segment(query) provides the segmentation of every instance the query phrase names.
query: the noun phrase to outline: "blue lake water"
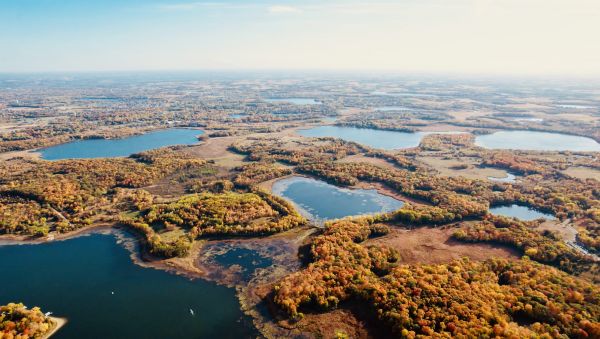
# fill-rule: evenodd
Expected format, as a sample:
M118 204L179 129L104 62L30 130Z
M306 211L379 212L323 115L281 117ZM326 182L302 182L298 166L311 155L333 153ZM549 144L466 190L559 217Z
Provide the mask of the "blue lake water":
M324 123L333 123L337 121L339 119L336 117L326 117L321 119L321 121Z
M82 97L78 99L84 101L123 101L123 99L119 97Z
M391 150L392 149L400 149L416 147L419 145L423 137L429 134L437 133L441 134L456 133L454 132L417 132L413 133L372 129L366 128L347 127L337 126L321 126L310 129L298 130L299 134L306 137L333 137L354 142L376 148Z
M404 92L392 92L378 91L374 91L369 94L374 95L387 96L408 97L434 97L437 95L424 93Z
M376 106L375 111L387 112L392 111L406 111L410 110L410 108L401 106L383 106L379 107L377 107Z
M527 150L550 151L600 151L600 144L591 138L555 133L527 131L500 131L492 134L476 136L475 145L490 149L506 149Z
M128 156L135 153L157 148L174 145L188 145L198 143L197 137L205 132L195 129L174 128L155 131L129 137L118 139L93 139L79 140L46 148L40 150L43 159L50 160L54 160L78 158L95 158Z
M528 221L535 220L540 218L551 219L549 220L555 219L553 215L549 214L543 213L534 209L524 206L514 204L509 206L498 206L489 209L491 214L517 218L521 220Z
M274 261L270 258L261 256L258 251L245 248L238 247L230 249L225 253L214 256L214 260L220 265L227 267L234 265L238 265L242 268L241 275L244 280L250 280L256 269L269 267Z
M525 124L531 122L543 122L543 119L541 118L513 118L513 120L518 122L522 124Z
M490 181L508 183L515 183L516 181L516 176L512 174L507 172L506 177L501 178L497 177L488 177L488 178Z
M302 177L291 177L274 182L272 190L275 194L287 199L294 203L304 216L316 221L321 221L342 218L348 216L353 216L393 211L402 207L404 203L391 197L380 194L375 190L353 189L340 188L322 181L310 178Z
M230 114L229 117L234 119L238 119L243 118L248 116L248 114L244 114L242 113L240 114Z
M290 103L298 105L311 105L322 104L314 99L308 98L268 98L263 100L272 103Z
M560 108L573 109L592 109L595 107L591 106L582 105L570 104L557 104L559 105L555 105Z
M22 302L28 306L40 306L44 312L53 311L55 316L68 318L68 323L52 338L245 338L254 337L258 334L251 324L251 320L242 313L234 290L202 280L194 280L154 269L140 267L132 262L129 251L117 243L115 235L95 234L70 240L34 245L0 245L0 269L2 273L0 293L0 304L11 302Z

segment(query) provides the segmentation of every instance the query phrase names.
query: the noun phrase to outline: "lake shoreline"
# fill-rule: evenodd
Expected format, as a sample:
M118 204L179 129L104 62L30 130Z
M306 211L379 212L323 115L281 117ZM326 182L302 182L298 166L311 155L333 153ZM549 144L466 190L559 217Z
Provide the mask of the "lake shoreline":
M134 265L147 269L152 269L179 276L191 280L200 280L233 289L240 305L240 310L249 317L258 331L265 329L269 332L276 332L280 331L276 324L276 318L254 309L250 306L258 303L251 295L256 289L260 289L264 282L255 285L238 279L224 279L220 277L223 267L209 263L202 253L206 245L212 242L233 243L264 244L263 247L285 243L279 252L288 254L290 261L282 272L279 267L273 276L267 279L270 284L287 273L299 268L296 257L296 252L301 243L315 232L315 228L311 226L298 227L284 232L262 237L249 238L202 239L195 242L188 256L181 258L161 259L144 252L141 247L140 238L123 227L116 225L96 225L71 233L62 235L58 237L41 239L34 242L13 237L9 240L0 236L0 246L38 245L73 240L82 237L98 234L113 236L117 246L124 248L129 254L129 258ZM66 318L53 317L57 325L45 338L49 338L68 322ZM262 280L268 277L262 275Z
M50 233L48 236L36 238L29 235L22 235L4 234L0 235L0 246L11 245L34 245L60 241L65 241L95 233L103 233L103 231L109 231L117 226L113 224L103 223L95 224L66 233Z
M51 330L42 337L42 339L47 339L51 337L58 332L61 328L67 324L68 320L67 318L57 317L53 317L51 316L49 317L55 324Z
M142 133L135 133L118 138L99 138L73 139L68 142L38 149L43 160L53 161L60 160L107 158L126 157L130 155L164 147L180 145L194 145L201 142L200 136L205 134L204 129L177 127L166 128L150 130Z
M103 283L99 286L99 290L92 293L91 298L96 298L103 307L101 312L106 312L106 306L111 304L110 299L118 300L133 295L139 296L141 292L135 292L130 289L134 286L127 278L132 274L140 274L144 277L154 277L159 281L174 281L176 285L181 287L191 292L195 290L198 296L211 299L213 304L217 300L215 295L205 291L221 291L228 297L227 301L230 305L225 313L216 312L221 315L209 316L209 320L198 319L198 321L216 321L223 315L231 325L237 324L241 318L245 324L252 324L252 319L247 317L241 309L239 300L234 289L223 289L224 285L205 279L199 279L195 282L186 274L180 274L181 270L167 270L163 267L159 267L153 262L149 264L142 263L139 243L127 233L120 228L114 227L99 233L97 229L92 232L87 232L89 238L80 235L71 238L72 242L41 247L36 246L19 249L20 246L0 246L4 253L48 253L46 259L41 261L37 260L35 265L44 265L45 261L52 262L54 254L63 253L64 247L75 251L58 257L57 263L68 263L68 269L65 265L47 271L56 272L63 272L78 268L92 271L90 274L102 276ZM51 318L56 325L52 326L44 338L48 338L58 333L58 337L80 337L82 328L98 326L98 323L76 311L81 307L70 304L80 304L84 299L64 304L59 297L71 288L72 279L63 274L61 279L56 279L54 286L50 287L47 298L36 298L44 307L62 316L68 317L68 321L73 323L67 330L58 331L67 323L67 319L55 317ZM207 308L197 305L202 299L179 301L177 312L190 316L187 307L196 310ZM87 258L97 256L97 253L103 253L100 265L97 266L102 273L91 273L96 271L94 264L78 257ZM11 297L10 289L15 287L23 278L10 282L3 294L8 293ZM245 325L238 331L252 333L257 332L254 326ZM22 266L17 272L22 275L28 274L28 266ZM192 318L185 318L188 326L196 327ZM124 280L112 281L112 275L126 277ZM208 333L221 330L204 327ZM153 268L161 274L148 272L147 268ZM162 298L170 298L165 293L161 292ZM23 255L28 260L33 260L29 255ZM167 276L180 276L179 280ZM91 292L77 291L86 295ZM112 253L121 253L113 258ZM84 286L90 283L84 280ZM149 286L140 289L154 288ZM117 264L114 259L119 259ZM3 299L8 296L2 295Z
M417 204L423 204L427 205L426 202L411 198L404 195L396 192L392 189L387 187L382 184L373 182L359 182L358 184L351 186L335 186L340 188L369 190L376 190L379 194L387 196L395 199L401 201ZM294 173L273 179L259 183L258 186L259 187L269 191L269 192L273 193L273 186L276 182L294 177L301 177L318 180L323 180L319 178L305 174Z
M405 203L404 199L398 199L390 194L380 194L377 189L371 188L366 189L353 186L339 186L318 178L310 176L293 175L265 184L271 186L271 191L274 195L284 198L294 205L297 210L305 217L321 227L328 221L353 216L363 216L396 211ZM334 204L315 204L316 200L328 198L333 199Z
M474 141L474 145L481 148L492 150L512 150L523 151L546 152L563 152L592 153L600 151L600 144L593 137L557 132L551 132L534 130L512 129L504 129L487 134L477 135ZM520 145L525 140L527 140L526 145Z

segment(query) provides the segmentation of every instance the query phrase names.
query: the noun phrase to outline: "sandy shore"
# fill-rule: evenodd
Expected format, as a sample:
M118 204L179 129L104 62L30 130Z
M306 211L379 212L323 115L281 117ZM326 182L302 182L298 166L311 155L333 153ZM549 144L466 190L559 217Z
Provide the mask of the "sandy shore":
M68 321L66 318L54 317L50 317L51 320L55 322L56 326L55 324L54 328L41 338L45 339L48 338L49 338L62 328Z
M127 232L127 235L131 235L136 238L126 238L122 235L127 231L116 232L122 241L124 239L123 246L130 251L130 257L134 264L146 268L159 270L185 277L189 279L206 279L207 272L205 272L203 267L196 264L196 261L199 256L202 249L207 240L198 240L194 242L187 257L177 257L164 259L156 257L144 252L140 247L139 237Z
M368 190L375 189L379 194L391 197L397 200L408 202L416 204L424 204L429 205L429 203L408 197L404 195L400 194L393 190L380 183L374 182L361 182L356 185L351 186L347 187L339 186L336 187L351 189L364 189ZM257 185L259 187L272 193L274 183L278 181L283 180L294 177L304 177L326 182L326 181L320 178L307 175L303 174L293 173L292 174L262 182Z
M100 233L106 231L111 231L109 230L115 226L112 224L102 223L75 230L68 233L52 233L45 237L36 237L16 235L8 234L0 235L0 245L15 245L36 244L40 244L55 241L60 241L72 239L80 236L84 236L93 233Z
M26 150L24 151L15 151L0 153L0 160L4 160L5 161L10 159L15 158L21 157L27 159L41 159L41 153L37 150Z
M431 205L427 202L411 198L407 196L400 194L393 190L380 183L372 182L362 182L358 184L351 187L353 189L372 189L376 190L379 194L391 197L397 200L408 202L415 204L426 205Z
M293 173L292 174L280 177L266 181L262 182L257 185L258 187L268 191L268 192L272 193L273 186L275 182L293 177L309 177L304 175Z
M421 132L446 132L450 131L457 132L463 132L468 133L470 132L474 129L470 127L458 126L447 124L433 124L429 125L420 127L418 131Z

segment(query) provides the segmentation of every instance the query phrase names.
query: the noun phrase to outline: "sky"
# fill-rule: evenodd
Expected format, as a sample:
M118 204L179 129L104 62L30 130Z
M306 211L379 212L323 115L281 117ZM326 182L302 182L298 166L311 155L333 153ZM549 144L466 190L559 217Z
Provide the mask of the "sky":
M596 0L362 0L249 1L119 0L0 0L0 72L172 70L297 70L384 71L419 73L484 74L512 75L533 74L600 76L600 1Z

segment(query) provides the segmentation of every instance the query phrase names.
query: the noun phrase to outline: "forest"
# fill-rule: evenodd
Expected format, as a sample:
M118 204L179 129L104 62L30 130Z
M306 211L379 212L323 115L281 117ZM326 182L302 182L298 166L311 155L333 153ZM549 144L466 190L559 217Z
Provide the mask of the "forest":
M21 303L10 303L0 307L0 338L5 339L13 339L44 338L46 334L52 330L56 325L55 321L48 317L37 307L29 309Z
M462 144L469 141L471 137L460 135L438 135L425 137L424 144L441 144L444 154L460 148L460 152L480 159L482 166L495 166L531 174L524 177L519 185L492 182L462 177L443 177L420 165L410 165L409 154L423 152L422 145L417 149L395 154L383 151L375 151L355 143L327 138L316 138L312 143L302 142L292 149L274 139L263 139L240 145L232 144L231 149L246 155L250 160L268 162L277 161L294 165L296 172L314 176L339 186L354 186L361 182L373 182L382 184L401 194L426 204L433 205L442 209L439 213L451 213L448 219L480 218L486 214L489 206L518 204L551 213L560 220L572 219L580 226L579 237L583 244L592 252L598 251L598 241L600 234L597 211L600 207L600 184L594 180L583 180L565 177L555 168L556 164L549 159L538 162L537 168L532 168L530 161L516 155L507 156L505 152L462 149ZM340 162L339 160L347 156L356 154L383 159L392 164L393 168L379 166L365 162Z
M538 264L526 258L518 260L491 259L483 262L471 262L467 258L440 265L402 265L400 256L391 249L383 247L370 247L360 244L374 234L370 226L374 221L368 217L331 222L326 226L326 230L311 242L310 249L312 261L307 268L286 277L274 286L274 302L288 315L298 321L304 317L304 312L312 310L331 310L357 300L368 309L371 318L391 335L400 337L435 336L447 337L454 336L479 337L503 336L507 337L562 336L586 338L600 336L600 291L597 286L551 267Z
M528 222L500 216L487 215L483 221L455 232L453 237L461 241L472 242L489 242L507 245L519 249L523 254L536 261L555 266L569 273L576 274L589 273L596 279L600 278L600 272L597 264L592 257L583 255L579 252L558 239L556 235L549 231L540 232L536 228L539 221L532 221Z
M171 147L135 154L125 158L47 161L17 157L0 163L0 234L37 239L100 225L119 226L136 234L143 248L143 258L155 263L168 258L192 258L206 242L256 240L276 235L291 250L298 250L303 265L293 262L293 273L283 269L260 281L259 288L270 291L261 302L275 307L277 319L292 326L313 315L343 309L366 316L366 324L379 328L386 337L549 337L600 338L600 292L597 278L600 273L597 260L567 243L558 232L542 230L542 220L524 221L489 214L490 207L516 204L545 212L572 226L577 232L576 242L591 254L600 253L600 185L597 180L572 178L561 172L572 165L600 166L589 154L554 154L488 150L474 146L474 134L426 135L418 147L397 151L385 151L338 139L269 135L302 126L288 104L275 107L273 115L259 115L259 111L273 104L253 103L236 119L222 113L217 104L201 106L203 114L220 112L199 122L208 131L204 141L216 142L205 150L219 155L205 161L196 147ZM302 238L290 240L300 226L310 225L289 202L264 190L270 181L291 175L306 175L348 188L375 188L405 201L403 207L393 212L331 221ZM515 251L517 258L476 261L463 258L436 264L408 264L400 251L391 247L368 245L369 239L424 227L450 227L448 243L498 245ZM25 129L18 133L4 134L0 150L19 150L85 137L111 137L136 132L128 129L116 130L112 136L94 132L89 121L68 131ZM336 125L412 132L432 119L430 113L374 113L373 118L344 118ZM45 328L36 308L28 311L12 303L6 312L21 317L2 318L2 336L24 334L34 337L37 330ZM519 177L516 182L494 182L483 177L444 175L420 159L447 162L459 159L447 173L475 170L504 170ZM303 122L310 123L331 112L329 106L300 109L309 116ZM135 117L124 114L115 116L113 124L125 124ZM170 116L191 120L195 114L174 113ZM154 119L152 113L140 114L144 125ZM473 125L487 126L484 120Z
M297 212L289 202L254 187L251 192L243 193L231 191L220 193L202 193L185 196L170 203L136 204L143 208L137 211L131 216L123 215L120 220L121 224L133 230L142 236L143 242L148 252L158 257L183 257L187 255L193 241L202 237L231 236L256 236L267 235L284 231L305 224L306 220ZM169 241L164 238L175 238Z
M90 225L98 217L104 215L110 210L116 189L121 188L136 188L149 185L175 172L205 165L206 161L180 154L174 149L165 148L146 152L122 159L97 159L50 161L35 161L17 160L0 163L0 233L23 235L44 235L52 231L63 233Z

